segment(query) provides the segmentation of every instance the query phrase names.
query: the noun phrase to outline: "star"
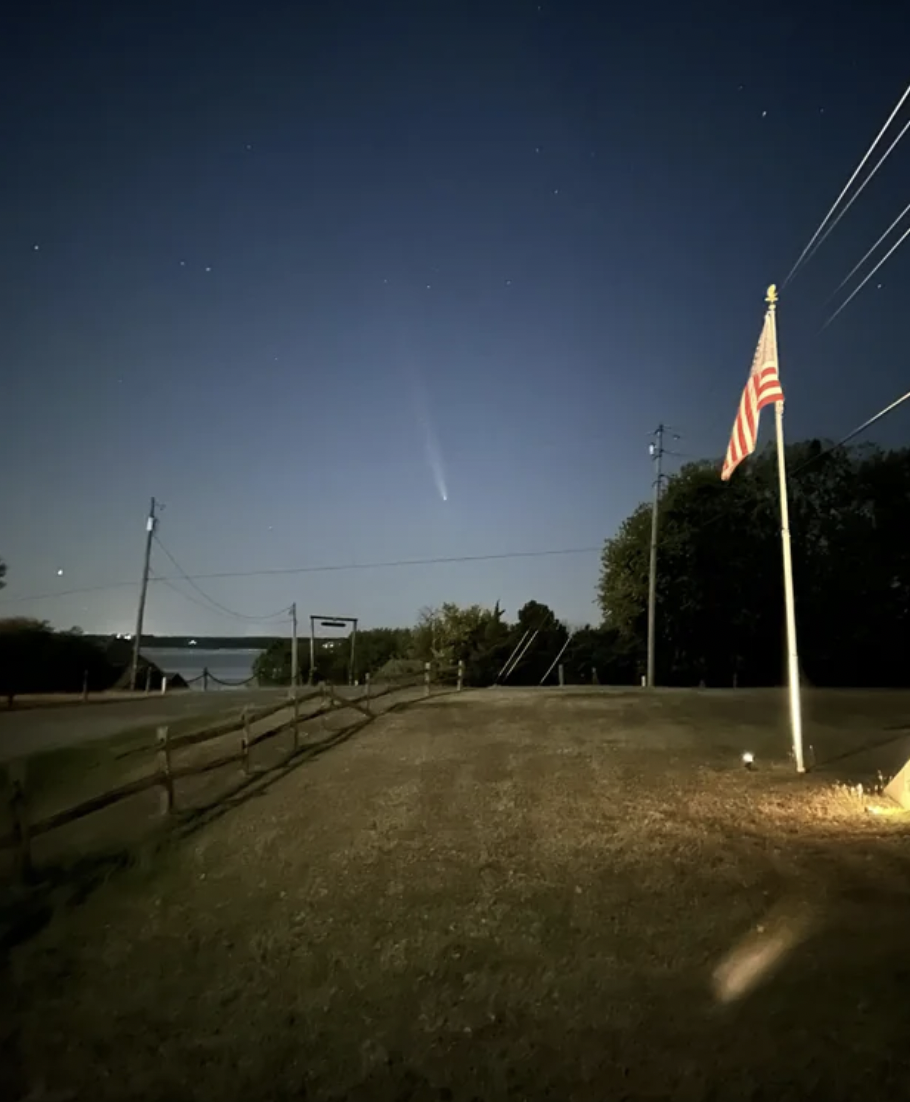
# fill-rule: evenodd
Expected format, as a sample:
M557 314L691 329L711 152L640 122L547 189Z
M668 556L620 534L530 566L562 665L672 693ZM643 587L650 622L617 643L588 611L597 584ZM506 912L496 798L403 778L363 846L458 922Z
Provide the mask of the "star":
M246 144L246 150L248 151L252 150L252 145L250 144Z
M432 284L427 284L426 287L427 289L431 289Z
M535 153L538 154L540 153L540 147L538 146L539 147L535 147Z
M762 118L764 118L767 116L767 112L766 110L762 112Z
M505 281L506 285L507 286L511 286L512 282L510 278Z
M33 247L33 251L39 251L40 247L39 244L34 244Z
M554 195L558 195L559 194L559 190L557 187L553 192Z
M204 270L208 273L212 271L212 269L210 266L206 266Z
M179 264L181 267L185 267L186 266L186 262L185 260L181 260L180 259Z

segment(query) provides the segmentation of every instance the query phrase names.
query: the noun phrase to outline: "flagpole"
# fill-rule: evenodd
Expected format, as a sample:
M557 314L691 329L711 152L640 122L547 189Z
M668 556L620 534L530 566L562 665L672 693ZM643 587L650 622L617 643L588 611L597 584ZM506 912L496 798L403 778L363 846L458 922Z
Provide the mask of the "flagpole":
M783 401L776 401L775 406L776 436L778 464L782 546L788 661L789 707L794 760L799 773L805 773L803 749L800 681L789 519L789 511L783 426ZM766 299L772 332L773 347L779 370L776 322L777 292L773 284L768 290Z

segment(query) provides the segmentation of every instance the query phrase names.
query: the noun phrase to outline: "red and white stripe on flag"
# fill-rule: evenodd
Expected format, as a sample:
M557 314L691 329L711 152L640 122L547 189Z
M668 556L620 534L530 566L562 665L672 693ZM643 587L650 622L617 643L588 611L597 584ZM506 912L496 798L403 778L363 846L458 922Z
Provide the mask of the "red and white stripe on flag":
M766 316L749 377L742 395L721 474L722 480L728 480L737 466L756 449L760 412L766 406L785 400L779 378L779 369L774 320L770 310Z

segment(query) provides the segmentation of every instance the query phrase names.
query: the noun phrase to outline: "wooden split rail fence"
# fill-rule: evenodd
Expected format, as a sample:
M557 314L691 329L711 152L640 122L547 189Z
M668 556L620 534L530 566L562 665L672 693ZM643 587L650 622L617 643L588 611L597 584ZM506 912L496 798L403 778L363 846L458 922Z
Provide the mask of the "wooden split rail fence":
M155 771L57 812L37 822L30 822L27 794L27 759L7 765L8 801L13 830L0 838L0 849L14 849L17 878L27 879L32 870L31 839L63 827L149 789L161 788L161 815L170 816L176 809L176 783L179 779L201 775L238 762L244 775L251 775L250 757L254 747L288 731L293 733L292 750L281 764L291 761L299 752L300 725L324 715L350 709L361 713L361 718L336 733L352 733L378 716L371 705L382 697L412 689L423 689L422 694L411 699L418 700L432 692L432 671L428 662L423 673L386 683L377 691L366 676L361 695L353 699L341 695L336 687L328 683L305 693L291 691L282 701L257 709L245 706L240 715L201 730L172 736L167 725L158 726L156 739L157 759ZM240 735L237 750L210 761L181 764L173 759L181 751L233 733ZM464 674L463 662L458 662L455 690L462 691ZM268 718L277 721L254 735L252 728ZM301 706L320 698L321 704L313 710L301 711ZM279 721L280 714L290 711L293 715Z

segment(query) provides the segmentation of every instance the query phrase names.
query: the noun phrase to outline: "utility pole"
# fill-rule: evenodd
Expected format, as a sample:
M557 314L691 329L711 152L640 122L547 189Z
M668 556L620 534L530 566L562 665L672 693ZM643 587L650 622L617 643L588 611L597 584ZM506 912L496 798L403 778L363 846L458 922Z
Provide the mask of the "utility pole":
M151 546L156 524L156 500L152 496L146 528L146 539L144 555L144 561L132 655L130 681L130 687L133 692L136 688L140 651L150 567Z
M658 541L658 515L662 473L663 441L665 425L659 424L654 435L655 439L650 446L650 452L654 461L655 473L653 496L650 551L648 606L647 663L647 673L646 682L649 689L655 687L655 640L656 606L657 555Z
M292 623L291 666L291 684L296 689L298 682L298 637L297 614L296 601L290 608Z

